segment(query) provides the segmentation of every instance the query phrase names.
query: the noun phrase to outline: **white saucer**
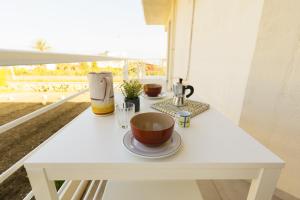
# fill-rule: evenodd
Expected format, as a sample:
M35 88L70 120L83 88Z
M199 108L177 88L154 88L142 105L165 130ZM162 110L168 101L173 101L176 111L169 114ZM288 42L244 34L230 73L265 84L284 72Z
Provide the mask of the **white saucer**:
M123 139L123 143L126 149L131 153L140 157L147 158L162 158L170 156L174 154L180 149L181 145L181 137L175 130L173 133L170 139L165 143L159 146L155 147L150 147L143 144L137 141L133 136L131 130L130 130L124 135Z
M166 97L167 95L167 93L165 92L160 93L159 95L155 97L151 97L146 94L143 92L142 95L143 97L151 100L161 99Z

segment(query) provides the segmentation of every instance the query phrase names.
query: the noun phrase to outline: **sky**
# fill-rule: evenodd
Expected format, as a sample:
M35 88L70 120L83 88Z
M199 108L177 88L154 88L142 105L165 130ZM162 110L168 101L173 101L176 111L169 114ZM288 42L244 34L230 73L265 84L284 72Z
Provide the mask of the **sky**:
M52 52L80 53L85 54L98 54L109 50L109 55L121 56L125 56L133 58L166 58L167 34L164 30L164 26L151 26L145 24L141 0L0 0L0 49L10 49L33 50L34 43L39 39L44 39L49 45Z

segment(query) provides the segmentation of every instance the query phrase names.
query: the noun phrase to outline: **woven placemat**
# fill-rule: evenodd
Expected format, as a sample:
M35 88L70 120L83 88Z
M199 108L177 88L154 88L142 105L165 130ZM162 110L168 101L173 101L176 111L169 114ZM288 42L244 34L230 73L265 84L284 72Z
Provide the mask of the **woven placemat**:
M185 100L186 104L185 106L179 107L173 105L172 100L174 99L170 98L153 104L151 107L157 110L168 114L174 117L178 111L187 111L191 113L191 117L193 117L209 109L209 104L204 103L196 101L190 100Z

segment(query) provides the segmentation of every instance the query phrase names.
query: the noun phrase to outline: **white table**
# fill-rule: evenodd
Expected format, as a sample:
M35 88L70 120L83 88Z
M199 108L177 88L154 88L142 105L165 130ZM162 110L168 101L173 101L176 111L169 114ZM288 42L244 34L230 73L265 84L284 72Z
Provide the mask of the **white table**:
M26 161L25 165L35 197L39 200L57 199L57 194L52 180L98 180L103 179L110 180L112 185L114 180L126 182L132 180L136 181L155 180L175 180L220 179L252 179L248 200L270 200L273 193L284 162L274 154L238 127L216 110L211 109L193 118L191 122L191 127L186 129L175 127L183 139L183 146L177 154L171 157L157 160L139 158L129 153L121 143L126 130L119 128L115 115L101 117L93 115L89 108L60 130L56 136L41 148ZM141 112L153 111L149 105L154 101L146 100L141 97Z

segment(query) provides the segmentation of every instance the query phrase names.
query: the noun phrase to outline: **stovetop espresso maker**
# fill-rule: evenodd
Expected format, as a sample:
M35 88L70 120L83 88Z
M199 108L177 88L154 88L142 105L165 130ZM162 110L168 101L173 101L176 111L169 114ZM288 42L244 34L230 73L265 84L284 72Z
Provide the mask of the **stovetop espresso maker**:
M183 85L182 83L183 79L181 78L179 78L179 82L174 83L172 88L173 92L173 104L178 107L186 105L185 104L185 98L189 98L194 92L194 90L193 86L189 85ZM189 94L185 95L186 90L190 90Z

